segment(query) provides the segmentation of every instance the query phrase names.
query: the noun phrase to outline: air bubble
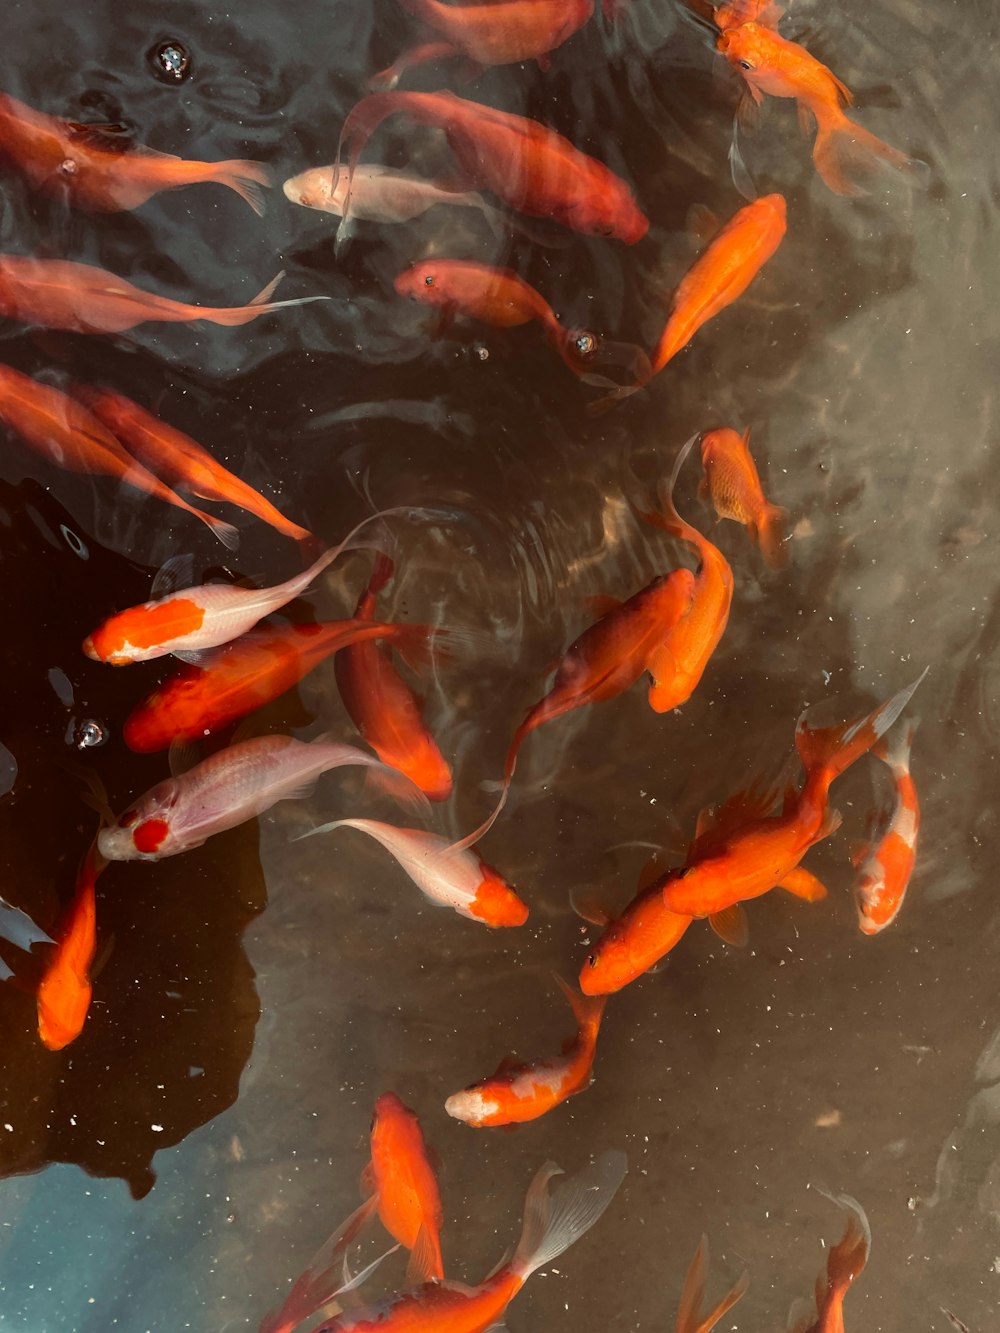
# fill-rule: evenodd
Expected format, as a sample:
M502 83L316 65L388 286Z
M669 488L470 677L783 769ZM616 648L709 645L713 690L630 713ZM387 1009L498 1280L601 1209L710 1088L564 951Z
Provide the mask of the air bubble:
M81 750L98 747L104 744L108 738L108 733L105 727L95 719L83 719L76 725L74 733L74 742L77 748Z
M484 363L488 360L490 355L489 350L483 343L474 343L471 349L473 357L479 361Z
M154 72L161 81L171 84L181 83L191 75L191 55L182 43L174 39L168 39L150 50L148 57Z
M595 335L589 332L584 331L577 334L574 340L574 345L578 354L582 357L587 357L591 356L596 352L598 345L598 341Z
M80 537L71 529L64 524L60 524L60 532L70 549L80 558L84 560L89 559L89 549Z

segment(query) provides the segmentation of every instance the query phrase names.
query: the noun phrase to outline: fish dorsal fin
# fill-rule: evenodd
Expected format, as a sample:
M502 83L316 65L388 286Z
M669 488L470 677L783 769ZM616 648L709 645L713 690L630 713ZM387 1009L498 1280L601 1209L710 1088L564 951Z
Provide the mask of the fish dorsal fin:
M503 1077L521 1072L527 1067L512 1053L507 1053L501 1060L497 1068L493 1077Z
M189 552L172 556L161 566L153 580L150 592L150 601L157 601L170 595L180 589L190 588L194 583L194 557Z
M689 858L700 858L713 851L721 849L732 835L751 822L764 817L771 813L781 793L781 785L762 779L756 779L746 787L737 791L711 813L711 819L697 829L695 840L689 852Z
M642 892L665 874L668 868L665 863L665 854L662 849L657 849L646 861L640 871L637 883L638 892Z
M621 599L605 594L598 594L584 598L584 605L595 617L601 618L620 608L622 604Z
M573 910L580 918L590 924L604 928L613 920L613 915L604 903L600 901L597 890L574 887L570 892L570 903Z
M437 1251L432 1234L426 1224L422 1224L417 1234L406 1270L405 1283L407 1288L419 1287L430 1281L437 1279Z
M200 750L195 742L183 740L174 740L170 745L168 752L168 764L171 775L175 778L180 777L194 767L200 760Z
M746 913L740 903L735 903L709 917L709 924L718 937L731 946L741 948L746 947L749 940L749 927Z

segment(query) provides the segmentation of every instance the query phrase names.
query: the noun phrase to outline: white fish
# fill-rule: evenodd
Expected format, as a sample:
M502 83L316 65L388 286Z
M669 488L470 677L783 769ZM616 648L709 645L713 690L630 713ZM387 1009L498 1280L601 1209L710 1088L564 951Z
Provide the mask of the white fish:
M162 781L142 796L110 827L102 829L98 837L98 851L107 860L156 860L198 847L215 834L254 818L280 801L306 796L322 772L344 765L367 766L378 785L398 799L423 808L428 802L409 779L356 747L340 744L323 735L308 743L283 735L252 738L217 752L182 775Z
M312 168L285 181L283 187L286 197L295 204L343 217L346 197L350 188L350 219L387 224L405 223L419 217L438 204L478 209L498 234L503 232L503 216L476 192L450 190L439 182L401 170L379 165L358 165L352 177L345 164Z
M527 919L528 909L496 871L485 863L473 849L454 850L447 838L433 832L396 826L365 818L348 818L324 824L300 836L305 837L345 827L356 829L375 839L392 855L425 896L438 905L448 907L464 916L490 926L519 926Z

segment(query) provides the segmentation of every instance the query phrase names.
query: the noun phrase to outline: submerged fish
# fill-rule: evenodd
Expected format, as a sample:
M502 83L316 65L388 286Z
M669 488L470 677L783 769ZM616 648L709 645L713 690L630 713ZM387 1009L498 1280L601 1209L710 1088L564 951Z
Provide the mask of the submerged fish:
M282 734L248 739L215 753L180 776L159 782L125 811L113 826L102 830L98 837L98 851L107 860L156 860L200 847L208 838L258 816L280 801L307 796L322 773L339 766L357 765L369 768L372 776L385 791L402 801L424 800L407 778L354 747L340 744L322 735L308 744Z
M443 1211L435 1172L418 1118L394 1093L388 1092L379 1097L375 1105L370 1133L371 1159L362 1177L362 1189L376 1198L379 1218L392 1237L412 1252L421 1244L428 1253L425 1258L428 1279L443 1280L444 1272L440 1243Z
M754 460L749 450L750 428L741 436L732 429L721 429L705 433L701 440L701 457L705 475L701 492L710 496L719 518L730 518L743 524L769 565L777 569L787 564L787 551L784 544L784 527L787 516L787 510L766 501Z
M82 124L44 114L4 94L0 94L0 152L36 190L90 211L107 212L134 209L159 192L200 183L217 183L236 191L260 216L265 212L261 187L271 185L270 174L264 164L243 160L211 162L190 161L137 144L110 127Z
M120 443L90 411L65 393L35 380L8 366L0 365L0 418L39 454L63 469L84 474L110 476L198 518L231 550L238 544L238 533L233 526L190 505L127 453Z
M374 1306L349 1310L320 1325L315 1333L425 1333L484 1333L502 1323L502 1314L532 1273L561 1255L599 1220L625 1177L626 1164L623 1152L608 1152L593 1165L557 1186L555 1198L550 1197L549 1182L562 1172L550 1162L541 1168L529 1189L525 1204L522 1236L513 1257L475 1288L447 1280L438 1282L425 1275L424 1280Z
M840 195L853 196L866 193L863 182L876 168L885 167L907 173L914 182L928 175L927 165L890 146L851 119L842 108L852 105L851 92L832 72L799 44L786 40L769 27L753 21L721 31L716 47L746 83L749 98L760 104L765 94L782 98L794 98L799 104L800 120L807 129L812 116L818 127L812 156L817 171L830 189Z
M888 766L893 777L896 797L895 805L878 840L861 846L854 855L859 877L856 889L860 927L864 934L875 935L894 921L902 905L914 867L920 818L919 802L910 770L910 754L917 723L912 720L902 729L879 742L872 752Z
M687 1273L678 1310L675 1333L709 1333L723 1316L738 1303L749 1287L749 1276L746 1272L717 1303L706 1312L704 1290L709 1258L707 1237L703 1236Z
M592 1070L606 997L589 998L580 995L557 977L558 982L572 1008L578 1024L577 1034L566 1042L561 1056L527 1065L506 1058L493 1075L449 1097L444 1106L448 1114L474 1127L497 1126L524 1122L540 1117L571 1096L587 1089L592 1081Z
M449 189L446 184L396 168L372 164L359 164L350 175L348 164L339 163L310 169L284 182L283 191L290 201L301 206L343 217L350 188L350 214L353 219L384 224L399 224L411 221L439 204L475 209L496 229L502 226L502 216L478 192Z
M814 1318L805 1301L796 1302L789 1316L787 1333L844 1333L843 1304L846 1293L866 1266L871 1250L871 1230L862 1206L849 1195L832 1196L821 1190L825 1197L845 1210L849 1216L843 1237L829 1252L825 1275L821 1272L816 1285L816 1313Z
M195 440L156 417L125 396L109 390L74 384L72 392L118 439L131 455L168 485L186 490L200 498L237 505L269 525L282 535L301 542L310 539L309 531L286 518L266 498L221 464Z
M442 130L471 188L487 188L513 208L531 216L549 218L584 234L610 235L631 244L645 236L649 223L627 185L599 161L579 151L561 135L534 120L504 112L457 97L452 93L384 92L365 98L351 110L342 128L337 160L349 153L348 217L351 177L366 142L386 118L404 112L412 121Z
M756 22L758 25L776 30L778 23L784 12L784 8L771 0L725 0L725 2L715 7L713 13L714 22L721 32L738 27L748 22Z
M59 260L44 260L26 256L0 254L0 315L31 325L84 333L110 333L128 330L145 321L184 322L203 320L225 326L240 326L272 311L330 298L321 294L273 302L269 299L283 276L280 272L254 299L244 306L219 308L183 303L142 290L114 274L88 264Z
M56 934L56 946L47 963L37 993L38 1034L43 1044L51 1051L62 1050L80 1035L91 1003L92 987L90 972L96 951L96 881L106 863L98 853L96 840L88 851L77 877L74 898L64 915Z
M25 912L0 897L0 938L9 942L23 951L30 951L36 943L53 943L52 938L44 931L39 928ZM0 981L6 980L15 974L0 956Z

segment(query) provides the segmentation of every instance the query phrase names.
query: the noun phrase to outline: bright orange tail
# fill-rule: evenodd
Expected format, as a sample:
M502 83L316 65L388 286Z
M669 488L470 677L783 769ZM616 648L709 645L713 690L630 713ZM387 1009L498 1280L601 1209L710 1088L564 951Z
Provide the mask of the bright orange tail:
M856 196L868 193L867 183L878 170L887 168L906 174L912 185L924 185L930 172L927 164L894 148L852 120L844 112L832 110L821 117L813 151L814 164L821 177L831 190L842 196Z
M874 746L876 742L894 723L927 673L926 667L924 672L913 682L860 719L832 727L810 728L805 720L805 714L800 717L796 730L796 747L808 778L822 777L829 784L859 758Z
M212 164L212 173L210 179L233 190L244 199L258 216L263 216L265 209L264 197L260 187L270 187L272 183L269 171L263 164L246 160L229 160Z
M841 1299L866 1266L871 1248L871 1232L867 1218L861 1206L849 1195L834 1196L829 1194L825 1196L848 1212L847 1226L842 1238L830 1251L827 1264L826 1283L826 1299L832 1297ZM819 1298L823 1285L822 1276L817 1285L817 1297Z
M756 538L763 556L768 565L773 568L784 568L788 563L788 550L785 541L785 529L788 511L779 506L768 503L758 519L755 528Z

